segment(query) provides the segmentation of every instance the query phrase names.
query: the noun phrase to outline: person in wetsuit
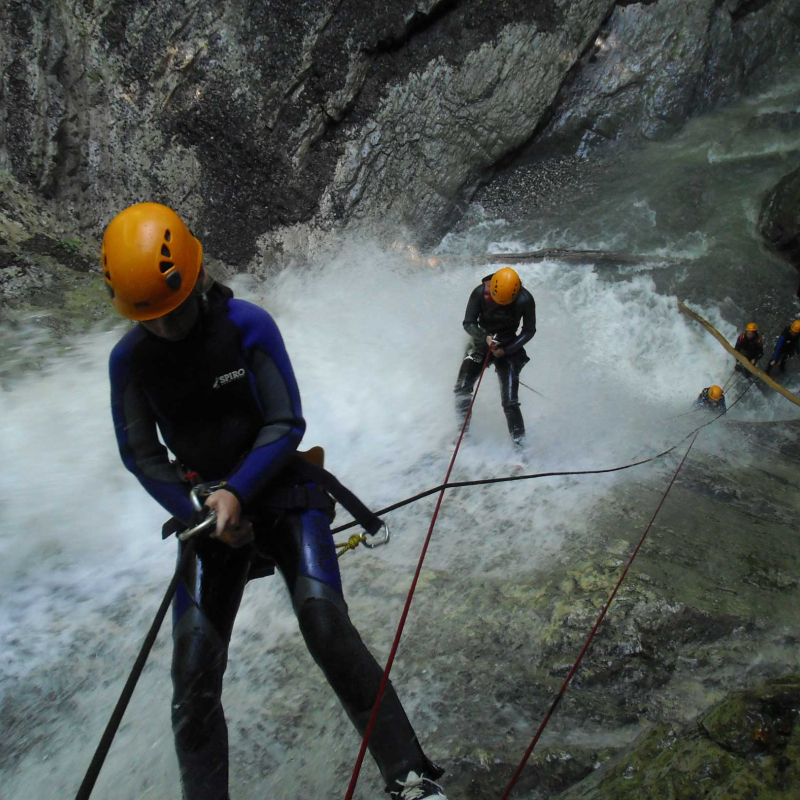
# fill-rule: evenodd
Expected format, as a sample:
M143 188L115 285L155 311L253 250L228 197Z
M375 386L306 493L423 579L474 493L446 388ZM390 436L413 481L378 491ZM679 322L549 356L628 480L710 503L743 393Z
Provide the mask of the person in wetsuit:
M467 304L463 326L472 339L465 353L454 387L457 415L462 425L470 404L474 387L486 357L487 351L491 351L490 362L494 364L500 384L501 400L511 438L515 445L521 446L525 436L525 427L518 396L520 372L529 359L523 346L532 339L536 331L535 301L531 293L522 286L518 275L512 268L506 267L483 278L481 284L472 291Z
M756 365L764 353L764 344L763 337L759 336L757 325L754 321L747 324L745 331L737 338L734 349L743 355L749 360L751 364ZM737 361L735 367L738 372L751 374L746 369L741 363Z
M784 329L778 339L771 359L765 371L769 375L773 366L778 363L780 372L785 374L786 368L786 361L800 351L800 320L795 320L792 324Z
M696 408L711 411L718 413L727 411L726 403L723 391L721 387L717 385L713 385L703 389L696 400L694 404Z
M217 514L216 531L197 542L173 601L172 719L184 800L228 800L228 739L221 694L232 628L247 581L279 569L285 580L305 643L360 734L364 735L383 673L348 617L330 525L334 509L330 496L311 479L296 451L306 429L297 384L279 330L267 311L234 297L231 289L207 280L202 267L202 247L175 212L159 204L141 203L124 210L108 225L103 239L102 262L106 286L119 313L139 323L116 344L110 356L111 401L114 426L122 460L148 493L176 518L165 531L185 528L194 520L185 473L197 474L206 482L225 481L204 503ZM424 754L393 687L388 685L368 744L392 798L445 798L435 781L442 772ZM176 471L158 434L182 466ZM262 707L268 697L252 698Z

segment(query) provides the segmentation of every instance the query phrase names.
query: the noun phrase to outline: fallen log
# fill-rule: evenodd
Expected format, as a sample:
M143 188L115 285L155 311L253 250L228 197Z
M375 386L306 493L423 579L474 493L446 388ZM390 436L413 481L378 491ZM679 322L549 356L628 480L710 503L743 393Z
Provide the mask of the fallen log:
M685 260L652 255L641 255L598 250L577 250L554 248L520 253L497 253L487 254L485 260L495 262L520 262L549 260L566 261L572 263L639 264L645 263L647 264L667 262L672 263Z

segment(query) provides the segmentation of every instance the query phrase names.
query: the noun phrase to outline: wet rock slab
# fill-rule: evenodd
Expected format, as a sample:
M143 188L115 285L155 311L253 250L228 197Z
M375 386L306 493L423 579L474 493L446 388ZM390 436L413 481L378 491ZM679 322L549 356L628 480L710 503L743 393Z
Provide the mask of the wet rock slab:
M800 675L794 674L765 682L744 691L733 692L700 716L695 723L681 727L658 724L640 738L631 749L604 766L582 784L561 795L562 800L625 800L646 797L656 800L677 800L704 797L723 800L795 798L800 795Z

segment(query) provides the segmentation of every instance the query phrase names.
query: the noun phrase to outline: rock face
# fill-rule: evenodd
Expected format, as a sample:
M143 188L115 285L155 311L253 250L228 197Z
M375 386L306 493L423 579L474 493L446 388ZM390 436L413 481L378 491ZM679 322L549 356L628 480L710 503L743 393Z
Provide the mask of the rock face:
M800 795L800 721L798 707L800 700L800 674L768 681L749 690L734 692L700 716L694 724L681 729L660 723L639 739L633 749L604 767L578 787L562 795L563 800L624 800L645 797L654 799L708 797L730 800L741 798L792 798ZM697 788L707 786L707 791Z
M0 166L29 187L81 236L97 235L115 212L131 202L154 198L180 209L204 241L207 251L234 265L252 265L280 248L305 245L310 230L358 222L407 229L420 240L433 240L458 218L479 185L528 144L585 148L600 141L666 136L690 116L778 69L800 44L800 15L793 0L670 0L633 4L602 0L498 0L386 0L379 4L356 0L304 2L253 0L187 0L166 4L151 0L63 0L10 0L0 8L0 60L5 78L0 96Z
M759 219L759 230L770 247L788 260L800 271L800 168L784 177L775 187L764 200Z
M582 153L598 148L614 147L646 139L665 139L677 132L689 117L702 113L746 88L753 77L775 67L796 50L800 31L800 10L791 0L718 2L713 0L662 0L644 3L619 2L593 42L568 77L552 107L551 118L532 143L531 154Z

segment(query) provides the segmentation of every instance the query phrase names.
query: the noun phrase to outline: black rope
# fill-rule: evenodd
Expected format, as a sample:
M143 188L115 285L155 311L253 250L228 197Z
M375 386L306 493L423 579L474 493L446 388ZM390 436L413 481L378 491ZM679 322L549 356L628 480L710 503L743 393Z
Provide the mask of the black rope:
M194 552L194 542L190 539L184 545L180 560L137 658L108 723L81 785L78 790L75 800L88 800L107 755L158 633L184 570Z
M450 489L535 479L548 477L599 474L603 474L621 471L646 464L670 454L695 433L716 421L736 405L753 385L754 380L727 409L709 421L695 428L677 443L670 448L648 458L616 467L599 469L568 471L556 471L467 481L447 482L381 509L376 514L380 516L415 502L445 489ZM357 522L353 521L332 529L332 534L340 533L356 526Z

